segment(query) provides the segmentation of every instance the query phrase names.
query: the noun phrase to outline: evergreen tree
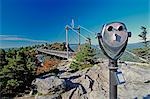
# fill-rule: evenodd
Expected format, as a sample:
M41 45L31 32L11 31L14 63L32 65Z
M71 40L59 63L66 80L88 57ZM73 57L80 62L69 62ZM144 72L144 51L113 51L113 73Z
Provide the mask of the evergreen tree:
M9 59L9 61L8 65L5 66L0 72L0 94L4 95L4 96L8 95L11 96L9 95L15 96L16 94L24 92L25 89L27 89L27 86L30 87L31 83L34 78L35 72L35 68L34 64L31 60L31 58L27 58L24 52L25 51L18 51L16 57L16 59L12 58Z
M9 49L7 53L7 57L10 58L15 58L16 60L17 50L13 49Z
M144 40L143 44L144 42L145 46L146 48L148 46L147 41L147 36L146 38L147 34L147 30L146 27L142 26L141 27L142 32L138 35L138 36L142 38Z
M3 66L7 64L6 57L5 58L6 54L4 49L0 49L0 71L3 67Z
M76 54L75 61L72 62L70 66L70 68L76 71L82 69L89 67L91 67L94 63L94 57L96 54L95 53L95 49L94 49L88 44L84 44L86 45L82 45L80 51Z
M95 63L94 62L95 50L92 48L91 47L89 44L84 44L86 45L81 46L81 50L77 53L76 57L76 61L83 62L89 62L91 64Z

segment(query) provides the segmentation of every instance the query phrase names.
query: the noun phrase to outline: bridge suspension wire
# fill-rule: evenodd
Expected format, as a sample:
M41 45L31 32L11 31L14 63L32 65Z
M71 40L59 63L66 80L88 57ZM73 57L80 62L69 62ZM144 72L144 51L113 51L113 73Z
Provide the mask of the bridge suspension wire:
M73 41L78 42L78 38L75 36L78 36L74 33L72 33L70 38L69 42Z
M87 37L83 36L85 35L80 34L75 30L71 27L67 25L71 30L78 34L83 38L87 40Z
M88 29L80 25L79 26L79 27L85 30L91 34L92 35L96 33L92 31L91 31Z
M88 32L89 38L90 39L92 39L93 43L95 39L96 41L95 37L96 39L97 33L98 32L94 32L80 25L79 25L81 29L82 29ZM92 41L90 41L90 42L91 42Z
M66 40L67 54L67 60L69 58L69 54L68 51L69 53L68 48L68 43L69 45L68 39L69 41L68 36L68 32L70 29L78 35L78 39L79 45L78 49L80 50L80 37L84 38L87 42L88 40L88 42L91 46L91 38L83 35L80 33L81 28L90 33L91 33L92 36L94 32L91 31L82 26L78 26L76 29L74 26L74 20L72 19L71 27L70 25L66 25L65 30L66 28Z
M76 43L78 40L76 37L75 33L71 33L71 36L70 34L69 36L70 33L68 33L68 42L71 44L73 44L71 43L75 41ZM72 32L73 32L73 31L72 30Z

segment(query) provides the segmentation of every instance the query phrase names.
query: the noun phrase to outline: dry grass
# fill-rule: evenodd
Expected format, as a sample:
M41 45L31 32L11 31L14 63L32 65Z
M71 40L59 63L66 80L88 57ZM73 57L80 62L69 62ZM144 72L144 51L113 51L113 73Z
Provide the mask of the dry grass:
M43 66L37 68L36 74L38 75L45 72L49 72L51 70L56 69L57 65L61 62L59 60L51 59L47 60L45 60L44 64L43 62Z

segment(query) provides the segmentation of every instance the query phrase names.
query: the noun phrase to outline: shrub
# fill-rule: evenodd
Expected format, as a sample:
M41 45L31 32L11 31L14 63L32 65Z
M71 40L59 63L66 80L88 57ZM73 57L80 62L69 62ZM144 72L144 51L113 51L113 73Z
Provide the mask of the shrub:
M0 72L0 93L2 97L6 96L13 97L19 93L24 93L24 90L29 89L29 88L31 85L31 83L35 76L35 69L36 69L34 65L34 64L33 60L32 62L29 56L28 59L24 52L27 50L23 49L18 51L16 56L15 57L17 58L7 58L8 62L8 64L3 67Z
M146 47L148 48L141 48L133 49L133 51L132 52L138 56L143 58L149 61L150 61L150 48Z
M82 45L80 51L76 54L75 61L72 62L70 66L70 68L76 71L79 70L89 67L92 67L90 66L94 65L94 59L95 53L95 49L94 49L88 44L84 44L86 45Z

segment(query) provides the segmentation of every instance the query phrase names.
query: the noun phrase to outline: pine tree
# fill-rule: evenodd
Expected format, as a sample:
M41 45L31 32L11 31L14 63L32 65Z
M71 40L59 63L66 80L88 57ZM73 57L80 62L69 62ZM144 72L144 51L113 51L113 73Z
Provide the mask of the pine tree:
M92 66L94 63L94 57L96 54L95 53L95 49L94 49L88 44L84 44L86 45L82 45L80 51L76 54L75 61L74 60L70 66L70 68L74 69L75 70L84 69L84 68Z
M16 56L16 60L15 58L10 58L9 61L8 65L5 66L0 72L0 86L1 84L0 89L0 93L3 95L11 95L15 96L17 94L21 92L25 92L24 91L27 87L25 86L28 86L28 88L31 84L31 82L34 78L35 73L34 70L35 69L34 62L32 62L30 58L27 58L23 50L22 51L18 51Z
M147 34L147 30L146 27L142 26L141 27L142 32L138 35L140 37L145 41L143 42L146 48L148 46L147 41L147 36L146 38Z
M7 52L7 57L10 58L15 58L16 60L17 51L14 49L9 49Z
M6 53L4 49L0 49L0 71L3 67L3 66L7 64L6 57Z

